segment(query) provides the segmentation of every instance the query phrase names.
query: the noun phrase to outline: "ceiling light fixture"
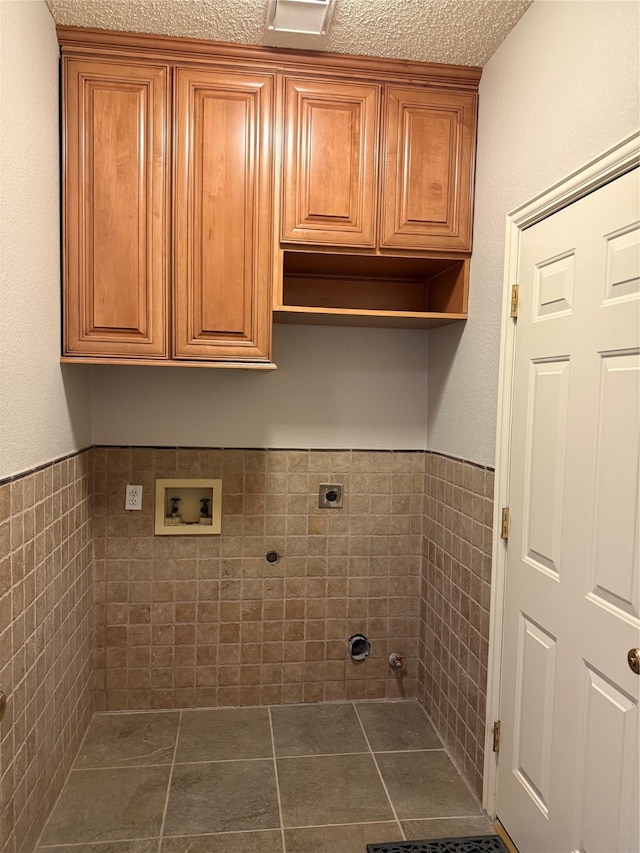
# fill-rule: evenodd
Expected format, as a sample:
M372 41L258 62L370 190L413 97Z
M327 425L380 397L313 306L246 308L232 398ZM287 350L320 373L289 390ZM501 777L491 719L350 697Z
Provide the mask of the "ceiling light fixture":
M274 31L300 33L316 35L325 35L328 31L332 18L336 0L268 0L267 13L267 29Z

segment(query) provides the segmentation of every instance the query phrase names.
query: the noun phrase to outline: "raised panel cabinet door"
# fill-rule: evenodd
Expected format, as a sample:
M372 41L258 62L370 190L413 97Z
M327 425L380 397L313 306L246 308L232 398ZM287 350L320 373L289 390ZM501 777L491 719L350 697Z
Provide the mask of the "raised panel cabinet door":
M380 86L345 83L287 78L285 85L285 136L283 192L282 241L370 247L375 245L377 191L376 187Z
M64 355L140 358L163 358L168 356L167 286L168 168L167 143L168 69L162 66L68 59L63 64L64 280Z
M269 360L271 344L271 275L273 186L272 139L273 78L268 75L182 68L176 71L175 90L176 115L175 252L175 357L180 359L247 360Z
M470 251L472 232L473 185L476 126L476 94L435 92L417 88L389 87L386 91L386 142L383 169L384 178L381 246L418 250Z

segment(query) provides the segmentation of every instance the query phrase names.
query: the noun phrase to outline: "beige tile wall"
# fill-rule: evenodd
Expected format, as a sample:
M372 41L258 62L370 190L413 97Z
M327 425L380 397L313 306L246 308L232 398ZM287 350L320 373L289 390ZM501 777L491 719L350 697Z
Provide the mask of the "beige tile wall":
M425 501L418 679L421 700L455 759L480 795L482 790L488 648L494 476L493 470L430 452L426 457Z
M97 701L101 708L124 709L244 705L417 695L417 653L425 455L421 452L316 451L94 448L97 657ZM153 537L154 479L172 477L220 477L223 482L223 520L221 536ZM344 509L319 510L316 503L319 483L344 483ZM358 665L346 659L346 638L359 631L368 635L373 649L367 661ZM126 483L144 485L143 511L133 513L123 510ZM389 669L387 658L392 650L407 656L401 679ZM283 556L275 566L265 561L265 553L273 548Z
M0 727L0 797L2 853L29 850L65 777L93 709L91 684L94 612L97 625L95 659L96 705L100 708L162 708L419 696L458 762L479 792L481 785L486 691L493 471L432 453L406 452L95 448L0 486L0 688L9 694L8 712ZM152 516L154 480L174 476L223 478L223 532L221 536L154 537ZM319 510L316 491L320 482L344 483L344 510ZM372 654L362 665L346 659L346 638L362 630L372 642ZM129 481L146 487L141 513L124 511L124 489ZM391 650L407 656L400 680L387 665ZM282 555L277 565L268 564L264 554L273 548Z
M0 687L8 696L7 712L0 726L0 834L2 853L17 853L31 850L70 767L93 710L92 669L93 629L92 543L91 538L91 451L86 451L0 485Z

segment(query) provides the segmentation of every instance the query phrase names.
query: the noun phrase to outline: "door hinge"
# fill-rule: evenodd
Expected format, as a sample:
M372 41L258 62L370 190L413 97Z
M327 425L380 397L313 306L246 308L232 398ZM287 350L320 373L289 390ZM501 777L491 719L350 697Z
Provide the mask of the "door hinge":
M509 534L510 514L509 507L505 507L502 509L501 530L501 539L508 540Z
M495 721L493 725L493 752L499 752L500 748L500 739L501 721Z
M519 284L512 285L511 298L511 307L510 314L511 318L518 319L519 299Z

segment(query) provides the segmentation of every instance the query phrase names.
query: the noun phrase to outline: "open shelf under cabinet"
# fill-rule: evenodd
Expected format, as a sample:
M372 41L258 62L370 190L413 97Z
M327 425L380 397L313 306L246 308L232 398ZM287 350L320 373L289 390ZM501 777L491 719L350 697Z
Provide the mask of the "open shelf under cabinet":
M428 328L467 319L468 258L430 258L375 256L283 251L282 301L274 307L274 319L279 322L343 325L383 326L413 328Z

